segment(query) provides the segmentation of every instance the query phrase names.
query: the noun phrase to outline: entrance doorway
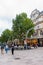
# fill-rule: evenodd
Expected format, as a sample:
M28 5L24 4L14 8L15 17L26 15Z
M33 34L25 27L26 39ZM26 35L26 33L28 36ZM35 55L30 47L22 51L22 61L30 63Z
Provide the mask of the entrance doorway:
M38 41L38 46L41 47L43 46L43 38L39 38Z

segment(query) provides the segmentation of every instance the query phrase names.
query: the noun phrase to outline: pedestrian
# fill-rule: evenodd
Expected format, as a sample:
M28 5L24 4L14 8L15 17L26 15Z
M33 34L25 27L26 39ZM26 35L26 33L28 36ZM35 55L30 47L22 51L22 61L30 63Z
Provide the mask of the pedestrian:
M25 38L24 43L24 49L27 49L27 43Z
M12 42L11 50L13 56L14 54L14 44Z
M8 48L9 49L7 44L6 44L5 48L6 54L8 52Z
M4 49L4 45L2 43L1 48L1 54L4 54L4 51L3 53Z

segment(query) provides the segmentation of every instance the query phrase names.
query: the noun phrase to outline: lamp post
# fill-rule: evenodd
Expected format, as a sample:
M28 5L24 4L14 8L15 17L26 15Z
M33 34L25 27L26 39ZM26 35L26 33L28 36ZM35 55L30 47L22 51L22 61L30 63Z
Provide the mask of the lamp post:
M28 33L33 29L35 28L33 27L29 29L26 33L26 40L28 37Z

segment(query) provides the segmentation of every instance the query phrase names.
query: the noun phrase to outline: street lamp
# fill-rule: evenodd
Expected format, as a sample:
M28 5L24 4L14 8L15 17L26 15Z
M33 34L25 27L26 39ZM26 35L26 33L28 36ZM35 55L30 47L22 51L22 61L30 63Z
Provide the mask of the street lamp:
M29 29L26 33L26 38L27 40L28 34L32 29L33 29L35 28L33 27Z

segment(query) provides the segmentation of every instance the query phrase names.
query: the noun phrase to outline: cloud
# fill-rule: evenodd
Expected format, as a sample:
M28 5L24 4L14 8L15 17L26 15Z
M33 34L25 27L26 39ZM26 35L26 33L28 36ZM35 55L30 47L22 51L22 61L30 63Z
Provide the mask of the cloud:
M0 20L0 36L5 29L10 29L11 31L12 26L12 22L10 22L6 20Z
M4 16L11 17L15 16L17 8L16 9L17 4L17 0L0 0L0 16Z
M25 12L29 15L32 13L30 12L36 8L38 8L40 11L40 9L43 10L43 0L0 0L0 16L6 16L11 17L11 18L16 16L16 14L23 12Z

